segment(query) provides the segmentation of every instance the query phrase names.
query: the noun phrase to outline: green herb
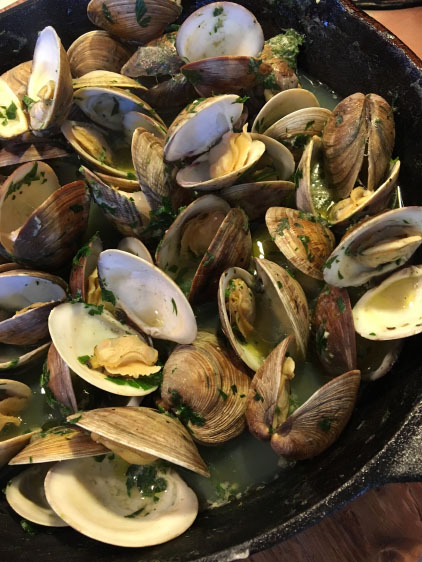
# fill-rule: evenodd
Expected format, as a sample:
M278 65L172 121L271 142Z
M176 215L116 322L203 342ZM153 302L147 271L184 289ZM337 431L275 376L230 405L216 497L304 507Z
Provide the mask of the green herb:
M29 463L32 464L33 462L33 458L31 455L29 458Z
M49 386L50 372L47 366L47 361L45 361L43 365L42 372L40 378L40 387L44 390L46 401L49 407L53 409L57 408L61 415L64 416L69 415L71 412L68 407L63 404L56 399L51 390Z
M86 303L85 304L84 308L85 308L89 309L88 314L92 316L96 315L100 315L103 313L104 305L94 305Z
M137 389L149 390L156 387L160 385L163 377L162 370L158 372L150 375L140 376L136 379L128 378L117 376L107 376L106 380L115 384L122 386L126 385Z
M279 281L277 281L277 285L281 290L283 286L281 282Z
M182 73L191 84L195 86L201 84L203 81L202 73L198 70L188 69L183 69L182 67Z
M344 120L342 115L341 114L337 114L336 117L336 126L338 126L342 124Z
M13 101L6 109L5 111L7 119L11 120L15 120L16 119L17 111L17 107L15 103Z
M133 518L137 516L144 511L145 507L143 507L128 515L123 516L126 518Z
M369 333L369 335L375 337L376 335L376 333L372 332L373 333Z
M176 316L178 313L178 311L176 303L173 297L171 300L173 308L173 312Z
M37 531L37 529L33 523L25 519L21 519L20 524L23 530L27 533L32 536L36 535Z
M216 17L224 13L224 8L222 6L218 6L214 9L213 14L213 16Z
M296 61L299 51L299 47L304 43L304 35L301 34L292 29L288 29L284 34L280 34L273 37L264 43L270 46L273 54L285 60L294 71L296 68Z
M314 257L308 245L310 241L310 237L305 235L298 235L298 238L302 243L305 249L306 254L308 259L310 263L311 262L314 260Z
M338 277L340 280L344 279L343 275L341 273L339 269L337 273L338 275Z
M112 17L110 12L105 2L103 2L102 5L102 11L103 15L107 21L111 24L114 24L115 22Z
M259 401L264 402L264 398L255 390L254 401Z
M91 357L92 356L86 355L82 356L78 356L77 358L80 363L84 365L85 365L90 361Z
M237 393L237 387L234 383L231 387L231 388L233 395L236 395Z
M216 24L214 26L214 33L217 33L218 30L223 27L224 23L222 19L223 18L218 18Z
M207 259L203 264L203 266L207 266L211 264L214 261L215 257L214 255L209 252L208 253L208 249L205 253L205 255L207 258Z
M328 342L328 334L326 331L325 326L325 322L323 322L319 327L316 333L315 344L317 353L321 356L326 351Z
M114 294L112 291L105 289L107 288L102 287L101 290L101 297L103 301L109 302L114 306L116 303L116 299Z
M185 425L189 423L201 427L205 424L205 420L203 416L193 411L191 407L183 403L181 395L175 390L168 390L171 397L172 406L177 416L181 422Z
M299 182L303 177L303 170L298 168L293 174L292 177L292 181L295 183L296 189L299 187Z
M249 60L248 67L248 74L255 74L255 75L259 73L259 69L262 63L262 59L253 58L252 56Z
M333 256L327 260L323 267L324 268L331 269L332 264L337 260L337 255L335 255Z
M23 103L25 104L28 109L32 109L30 108L36 103L33 99L26 95L24 95L22 99Z
M246 96L240 97L240 96L231 104L240 103L245 103L249 98L250 100L250 96L244 95Z
M128 172L127 175L127 179L132 180L137 180L137 178L135 174L131 172Z
M220 388L218 388L219 395L220 395L224 402L225 401L226 401L228 397L228 395Z
M146 15L147 13L147 9L144 0L136 0L135 10L137 23L142 27L147 27L151 19L151 17Z
M74 265L79 266L82 264L80 262L82 258L86 257L86 256L90 255L91 251L89 243L80 248L77 252L72 261L73 266Z
M41 179L37 176L38 164L39 163L35 162L32 167L30 171L20 180L16 182L11 182L11 183L5 196L5 200L12 194L20 189L24 184L29 186L32 182Z
M280 235L280 236L284 236L284 230L290 228L289 220L286 216L279 221L276 231L276 233Z
M305 130L306 130L312 126L313 124L314 126L315 121L313 120L309 121L308 121L305 126Z
M319 427L325 432L329 432L333 420L329 418L324 418L318 422Z
M7 370L11 369L17 365L18 365L19 361L19 358L15 358L9 362L7 366L0 368L0 370Z
M102 461L106 458L106 454L102 454L104 455L98 455L94 457L94 461L99 463L104 462Z
M150 211L150 220L147 226L144 230L144 235L148 234L155 238L162 238L164 234L176 217L176 213L173 212L170 197L163 197L161 206L156 209Z
M307 143L310 137L307 135L302 133L295 136L292 140L292 144L293 148L303 148Z
M150 464L148 465L130 465L126 472L126 487L128 496L130 496L132 488L137 488L143 497L153 497L167 489L167 482L163 477L159 476L156 466Z
M78 204L74 204L74 205L69 206L69 208L72 212L76 214L84 210L84 208L83 206Z
M345 312L346 306L343 299L340 297L339 296L336 300L337 306L340 312L341 313Z
M275 75L273 71L271 73L264 77L262 81L263 87L266 89L276 90L279 91L280 87L278 83Z
M69 419L68 422L70 424L74 424L78 423L82 416L82 414L79 414L81 415L74 417L76 418Z
M100 162L100 163L104 164L106 157L106 151L104 147L102 147L103 149L98 158L98 159Z
M111 116L113 116L119 113L120 106L119 105L119 101L113 95L113 107L111 112Z

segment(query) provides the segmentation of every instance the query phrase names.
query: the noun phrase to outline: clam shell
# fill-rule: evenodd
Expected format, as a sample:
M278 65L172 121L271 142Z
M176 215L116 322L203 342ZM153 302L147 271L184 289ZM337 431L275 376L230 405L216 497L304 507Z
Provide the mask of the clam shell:
M176 161L180 159L204 153L221 138L223 134L233 129L233 124L240 118L243 108L243 103L236 103L238 96L234 95L221 95L201 100L196 100L186 108L179 113L169 128L164 149L164 156L167 161Z
M33 57L31 74L28 83L28 96L35 102L29 110L30 123L33 130L44 130L56 125L61 125L65 120L70 110L73 98L72 78L68 59L66 53L56 32L52 27L48 26L41 31L38 37ZM49 83L54 83L54 90L44 103L39 95L41 90Z
M90 436L83 431L76 427L63 426L59 426L35 435L31 440L31 442L9 461L9 465L34 464L68 460L78 458L82 458L104 454L110 452L104 446L92 440ZM73 419L78 419L73 415Z
M247 404L246 419L249 431L255 438L263 440L270 440L273 427L273 420L280 393L290 394L290 385L286 380L282 381L282 369L288 347L292 344L293 337L289 336L279 343L265 360L253 377L247 398Z
M73 76L77 78L83 76L92 71L100 70L118 73L123 65L131 55L131 51L126 47L111 37L106 31L100 30L94 30L80 36L72 43L67 52L71 70Z
M184 59L191 61L227 55L241 55L253 57L260 53L264 44L264 37L262 29L255 17L250 11L238 4L230 2L218 2L200 8L191 14L179 28L176 39L176 48L179 55Z
M129 179L113 176L98 172L96 175L106 184L110 187L115 188L120 191L126 192L128 193L139 192L140 188L140 183L136 180Z
M152 257L149 251L145 245L139 239L132 237L124 237L118 244L117 249L130 253L147 261L153 264L154 262Z
M281 180L289 180L291 177L295 169L295 163L292 155L288 148L276 140L264 135L257 133L251 133L252 140L258 140L264 143L266 151L265 155L270 157L272 164L278 173Z
M0 441L0 468L6 465L12 457L13 457L28 443L32 436L39 432L37 431L39 430L24 434L8 439L4 441Z
M360 383L360 372L355 370L346 373L333 379L318 390L301 406L276 430L271 439L271 445L274 451L285 458L299 460L308 459L320 454L336 441L349 420L355 404Z
M56 400L68 408L71 412L75 412L78 410L78 406L72 382L70 369L55 348L54 344L51 344L48 351L47 360L47 372L49 373L48 386Z
M199 332L195 341L190 345L179 346L172 352L164 367L161 394L163 403L177 412L182 403L192 410L193 414L188 422L188 427L195 440L203 444L214 445L223 443L237 436L243 431L245 424L246 398L250 381L244 368L232 360L222 342L213 334L206 332Z
M124 65L121 70L122 74L133 78L155 76L174 75L178 73L180 68L184 63L182 59L178 56L175 46L176 32L170 32L144 46L138 48L137 50Z
M9 481L5 491L6 499L10 507L24 519L40 525L51 527L62 527L67 525L52 509L49 505L45 497L44 488L44 482L46 474L51 467L50 465L40 465L31 467L20 473Z
M115 88L139 90L145 92L147 88L136 81L117 72L113 72L104 70L93 70L73 80L73 89L76 90L87 87L102 88Z
M28 130L28 122L19 99L7 83L0 77L0 107L8 108L15 106L15 119L8 118L3 109L0 109L0 139L8 139L16 137Z
M327 285L320 294L316 302L312 318L311 327L317 355L325 371L332 377L357 368L356 343L355 330L353 321L352 310L348 293L346 289Z
M310 277L317 279L323 279L322 269L334 247L335 241L334 236L329 229L313 217L304 218L302 213L293 209L278 207L270 207L267 212L265 218L268 230L274 241L280 250L295 267Z
M91 459L79 459L56 464L49 472L45 481L46 496L55 511L59 512L70 526L81 533L98 541L123 547L140 547L156 545L171 540L186 531L193 524L198 512L198 501L194 493L175 472L168 468L166 472L158 470L158 474L165 479L168 492L157 496L157 502L151 505L142 501L142 497L138 491L133 499L127 495L124 473L127 464L106 457L100 464ZM140 505L149 507L150 511L146 511L136 518ZM80 509L81 504L86 509Z
M324 279L327 283L338 287L357 286L362 285L373 278L392 271L407 262L419 246L422 240L422 207L405 207L388 211L363 221L347 233L329 257L324 267ZM374 265L365 264L363 252L373 251L378 245L383 245L383 249L378 258L376 254L372 258ZM365 260L370 260L368 255Z
M330 110L319 107L308 107L290 113L277 121L266 130L264 134L277 139L281 142L286 142L293 141L297 135L305 135L308 137L315 135L321 135L327 121L331 114Z
M161 269L138 257L119 250L107 250L101 253L98 262L98 271L101 285L114 294L116 301L116 305L122 309L133 323L146 334L159 339L164 339L181 343L190 343L195 339L197 331L196 321L190 305L177 285ZM131 271L130 278L126 275L125 271Z
M256 117L252 126L252 132L263 133L278 120L295 111L310 107L319 107L319 103L316 97L310 91L300 88L293 88L279 93L274 96L265 104Z
M48 342L38 346L12 346L6 345L0 346L0 371L9 370L29 364L38 360L43 357L46 353L50 344Z
M182 73L178 73L164 81L154 85L143 95L144 99L155 108L163 112L181 108L191 103L192 99L194 99L196 95L194 87Z
M145 43L161 35L168 25L174 22L178 17L182 10L179 2L175 0L145 0L139 7L134 0L108 0L105 11L103 0L91 0L88 5L87 10L88 17L93 24L105 30L112 35L124 40L138 43Z
M70 151L65 148L62 143L54 141L50 139L40 139L35 142L28 143L26 142L10 142L4 145L0 150L0 167L26 163L27 162L52 159L65 157L71 155Z
M0 342L13 345L33 345L42 343L49 337L47 323L49 315L52 309L67 298L66 292L67 286L62 279L45 273L26 270L13 270L0 274L0 307L3 311L7 311L10 317L0 322ZM42 305L17 315L14 313L34 303L43 303Z
M115 407L98 409L84 412L75 423L84 429L97 434L113 442L133 450L146 453L168 461L208 477L209 473L205 464L198 452L187 429L175 418L159 412L150 408L138 407Z
M146 341L139 333L127 325L123 325L110 314L106 309L99 314L90 314L91 308L83 303L64 303L55 308L49 317L48 321L51 338L56 349L69 368L87 382L107 392L124 396L142 396L154 391L158 387L147 384L133 386L129 384L122 384L125 379L109 377L98 370L90 368L84 359L93 355L95 346L106 339L119 337L129 334L134 334Z
M103 249L102 241L96 233L86 245L81 248L73 259L69 280L69 286L70 292L73 298L80 296L83 301L87 302L88 278L93 273L97 266L98 257Z
M422 332L422 266L411 266L400 270L385 279L377 286L366 292L353 307L353 317L355 329L362 337L377 340L392 340L404 338Z
M9 86L20 100L26 95L27 91L27 87L31 71L32 65L32 60L22 63L12 68L1 75L0 78L4 80Z
M123 118L123 125L127 139L131 141L134 133L137 128L143 128L158 138L162 139L166 138L167 130L166 126L147 115L139 112L127 112Z

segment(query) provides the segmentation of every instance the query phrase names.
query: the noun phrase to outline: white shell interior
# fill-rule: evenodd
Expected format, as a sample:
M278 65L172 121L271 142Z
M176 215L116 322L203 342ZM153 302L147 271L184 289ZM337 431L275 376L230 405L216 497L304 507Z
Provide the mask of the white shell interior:
M411 266L395 273L386 279L378 286L366 292L356 304L353 309L353 314L355 329L359 334L368 339L381 340L389 340L402 338L422 332L422 266Z
M56 527L63 527L67 525L52 509L49 505L45 496L44 487L44 482L46 474L51 467L50 463L43 463L29 467L10 480L6 487L6 499L12 509L22 517L32 522L40 525Z
M165 127L147 115L134 111L130 111L123 116L123 128L128 142L132 141L134 131L138 128L142 128L159 138L164 139L167 133L167 131Z
M11 313L26 307L37 302L46 302L66 300L66 293L62 286L40 276L26 273L23 271L19 273L12 272L0 275L0 308Z
M27 130L28 128L27 120L21 106L21 102L6 82L0 77L0 138L10 138L21 134ZM8 118L6 112L7 108L13 107L13 103L16 107L16 117L12 119Z
M41 31L38 37L34 52L33 59L32 70L28 84L28 96L35 101L39 101L39 92L50 80L58 84L60 65L60 41L54 28L48 26Z
M127 547L140 547L161 544L178 536L191 526L195 519L198 511L198 501L195 494L173 470L169 468L163 476L167 482L167 489L159 494L159 502L148 501L133 487L129 496L126 489L125 471L128 465L118 458L111 460L107 456L101 463L89 458L59 462L49 471L45 483L45 490L48 501L54 509L68 524L81 533L104 543ZM128 517L143 507L144 509L139 515Z
M202 153L207 150L228 131L233 129L233 125L241 116L243 109L243 103L235 103L239 96L233 95L224 95L211 98L207 106L198 109L197 113L191 113L185 121L175 128L168 138L168 141L164 148L164 154L167 161L175 161L188 156L194 156Z
M257 56L264 46L264 35L261 27L253 14L245 8L232 2L216 2L200 8L187 18L178 31L176 39L176 48L180 56L190 61L227 55Z
M153 337L172 341L183 344L193 343L197 333L196 320L190 305L180 288L161 270L143 259L120 250L106 250L99 256L98 267L99 276L103 285L115 295L117 305L121 307L131 320L144 332Z
M140 335L128 326L120 323L105 309L101 314L89 315L90 308L83 303L64 303L54 308L49 317L49 329L52 340L59 354L72 371L91 384L105 391L124 396L142 396L153 392L157 387L145 390L127 385L120 385L108 380L106 375L80 362L77 357L93 356L95 346L105 339L119 337L130 334Z
M138 238L132 237L125 237L120 240L118 244L117 249L127 252L143 259L153 264L153 260L149 251L143 243Z

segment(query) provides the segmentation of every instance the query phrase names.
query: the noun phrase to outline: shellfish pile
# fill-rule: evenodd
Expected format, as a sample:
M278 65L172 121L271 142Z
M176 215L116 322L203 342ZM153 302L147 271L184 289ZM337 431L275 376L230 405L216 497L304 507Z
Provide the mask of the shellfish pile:
M78 37L66 52L54 28L46 27L38 36L32 58L0 76L0 318L1 370L45 363L41 379L44 393L54 410L47 425L23 424L34 391L20 380L0 380L0 465L34 464L10 480L5 493L10 506L25 519L44 526L70 526L89 537L118 546L138 547L159 544L181 535L196 520L199 499L173 465L209 478L212 470L201 457L205 446L221 446L247 431L256 439L268 442L275 454L290 460L308 459L322 453L337 440L351 417L360 386L387 374L397 359L404 338L422 332L422 266L411 261L422 240L422 207L405 207L397 196L400 161L393 158L395 130L393 110L386 100L374 93L349 95L332 110L321 107L316 95L301 87L296 71L296 56L303 37L292 29L267 41L254 14L232 2L215 2L195 11L176 29L173 24L183 11L178 0L90 0L87 14L97 29ZM311 395L298 401L292 390L305 360L319 366L323 385ZM358 351L364 340L377 358L363 364Z

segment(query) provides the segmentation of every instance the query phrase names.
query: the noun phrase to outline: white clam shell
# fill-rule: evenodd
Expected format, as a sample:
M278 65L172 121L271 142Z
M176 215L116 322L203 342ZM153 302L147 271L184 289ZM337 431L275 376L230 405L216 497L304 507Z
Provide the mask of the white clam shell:
M191 307L183 293L173 280L157 267L143 259L120 250L108 250L101 253L98 262L98 269L100 281L106 289L112 292L116 299L116 303L143 332L155 338L168 340L184 344L192 343L196 337L197 331L196 321Z
M29 467L13 478L8 483L5 491L6 499L12 509L22 517L36 524L53 527L63 527L68 525L53 510L49 505L45 496L44 489L44 480L47 473L51 467L50 464L40 464Z
M150 546L168 541L180 535L192 525L198 512L198 501L194 493L173 470L168 469L164 477L167 482L167 490L161 493L159 501L136 517L126 517L142 506L142 500L138 491L133 489L130 497L127 493L124 474L117 463L107 457L100 463L88 458L61 462L51 468L46 478L45 485L47 500L56 512L72 527L83 534L102 542L119 546L130 547Z

